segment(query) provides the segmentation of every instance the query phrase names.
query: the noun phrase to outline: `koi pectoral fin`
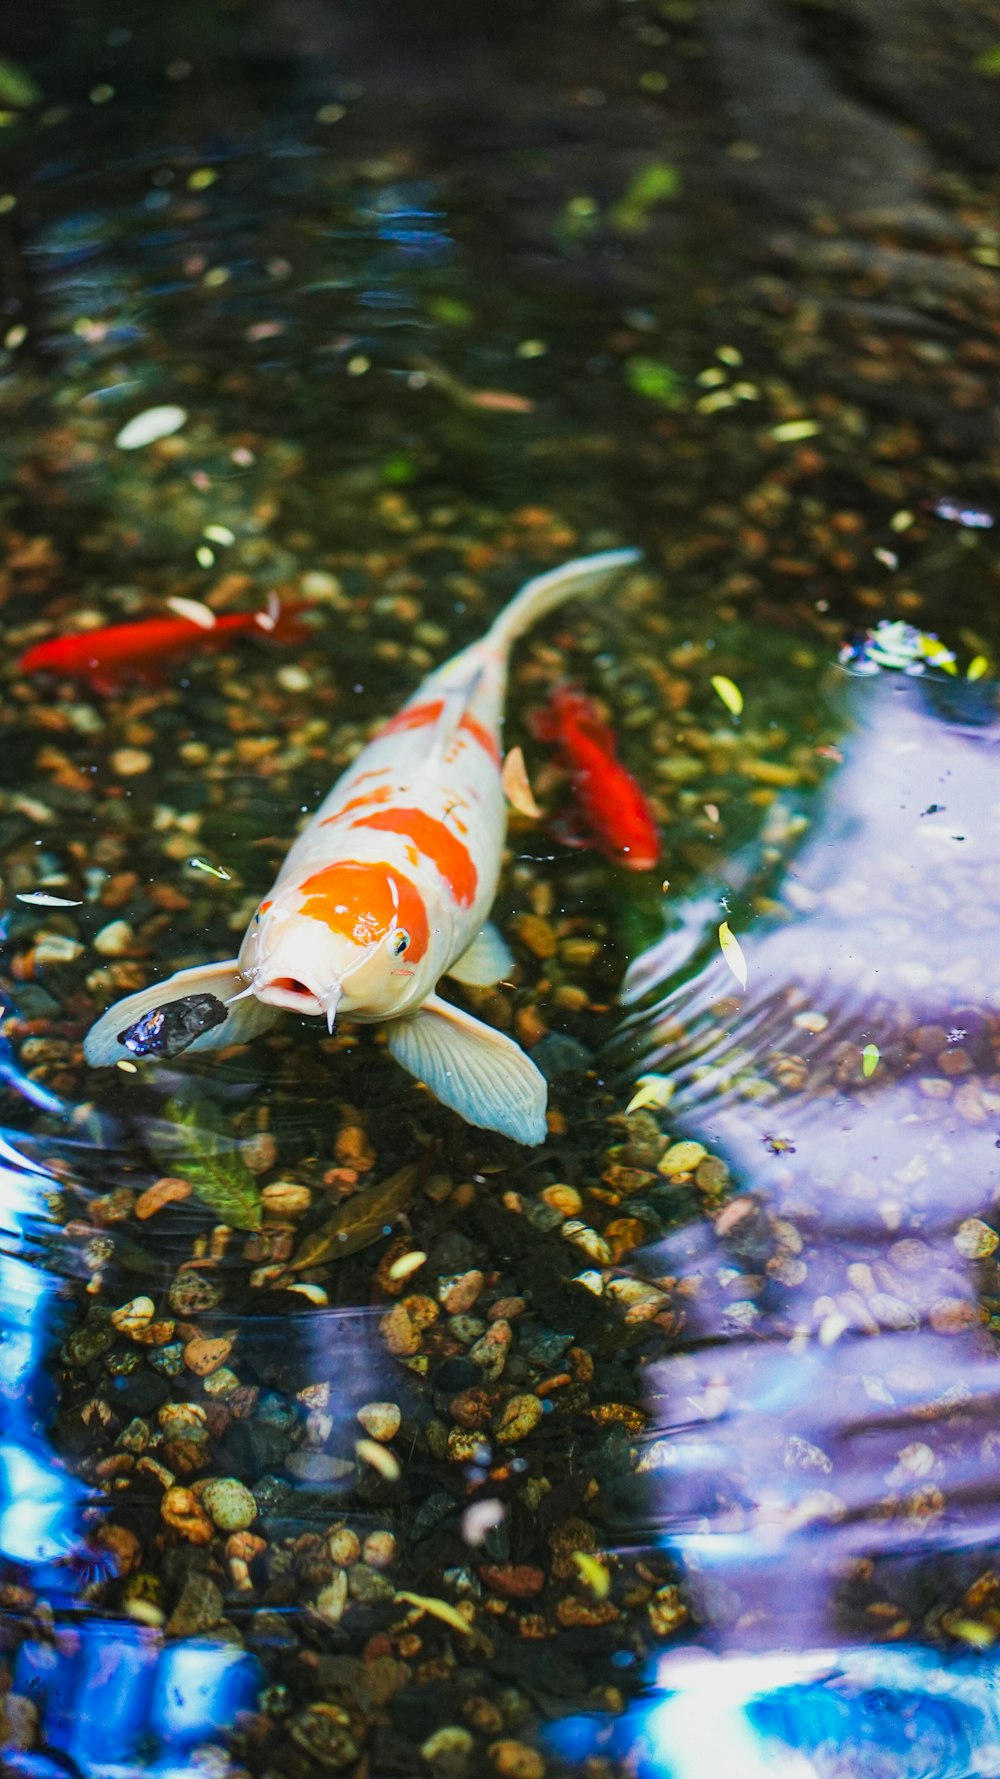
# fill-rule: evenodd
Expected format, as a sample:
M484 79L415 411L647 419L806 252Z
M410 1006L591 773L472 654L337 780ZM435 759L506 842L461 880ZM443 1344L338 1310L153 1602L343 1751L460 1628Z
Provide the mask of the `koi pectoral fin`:
M246 988L245 980L237 973L236 958L218 963L181 970L165 981L154 984L115 1003L91 1027L84 1040L84 1060L92 1067L110 1066L130 1056L130 1049L120 1042L120 1035L139 1021L179 1000L205 994L225 1003ZM229 1006L225 1020L204 1031L185 1047L184 1053L206 1051L246 1041L268 1027L278 1016L277 1011L250 996ZM148 1053L155 1061L155 1048L151 1044Z
M418 1079L424 1082L440 1101L475 1126L496 1131L530 1147L545 1141L547 1085L539 1070L511 1039L433 995L414 1017L392 1020L387 1027L389 1049L397 1061Z
M468 986L491 987L508 975L514 966L513 956L504 939L491 923L486 923L463 954L449 966L446 974Z

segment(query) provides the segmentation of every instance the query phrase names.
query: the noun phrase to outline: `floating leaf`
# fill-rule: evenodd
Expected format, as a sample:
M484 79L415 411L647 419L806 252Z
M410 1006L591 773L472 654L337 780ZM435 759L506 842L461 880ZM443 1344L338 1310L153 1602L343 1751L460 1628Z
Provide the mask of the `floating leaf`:
M170 596L165 603L177 615L206 630L214 628L218 621L215 612L201 601L189 599L182 596Z
M410 1199L422 1169L422 1163L410 1163L384 1181L360 1191L340 1205L330 1218L304 1238L290 1263L290 1270L301 1270L349 1256L379 1239Z
M391 1265L388 1270L388 1278L394 1282L401 1282L423 1267L427 1259L426 1253L421 1250L412 1250L399 1256Z
M602 1601L608 1597L611 1585L611 1575L606 1566L593 1554L581 1551L572 1552L572 1559L578 1569L581 1579L598 1601Z
M741 946L731 931L728 922L724 921L718 928L719 943L725 961L744 989L747 983L747 965Z
M880 1052L878 1046L873 1043L870 1043L864 1047L862 1054L862 1071L865 1079L871 1078L877 1068L880 1058Z
M742 712L744 705L743 695L737 685L730 679L723 675L714 675L711 680L712 687L725 706L734 717L739 717Z
M369 1438L359 1438L355 1445L357 1457L379 1473L384 1479L390 1482L398 1481L401 1475L401 1468L397 1457L377 1441Z
M612 211L612 220L620 231L628 233L638 232L645 227L649 210L655 205L675 199L681 191L681 178L678 169L669 163L652 163L641 169L634 177L622 198Z
M185 861L188 868L206 873L222 881L231 881L231 873L200 856L195 856Z
M541 819L542 813L534 797L528 777L523 750L517 746L510 749L504 761L501 775L504 794L512 808L531 819Z
M51 894L41 890L30 892L21 892L16 894L16 899L30 905L50 907L77 907L82 905L82 901Z
M976 681L982 678L989 670L989 659L980 653L970 661L966 676L969 681Z
M778 442L795 442L815 436L822 430L819 423L809 418L781 423L771 428L767 436Z
M42 94L32 77L17 63L7 57L0 57L0 106L22 109L37 105L41 100Z
M187 412L178 405L166 404L146 410L135 416L122 427L116 436L115 443L121 450L136 450L169 436L181 429L187 421Z
M675 1081L664 1076L653 1073L638 1077L636 1090L626 1108L626 1115L645 1107L663 1108L668 1104L675 1090Z
M681 400L681 384L677 373L665 362L642 355L634 355L627 359L624 366L625 378L629 388L634 392L667 407L679 407Z
M436 1597L424 1596L408 1591L398 1591L394 1596L394 1600L409 1604L447 1624L453 1629L467 1636L473 1635L472 1628L453 1605Z
M151 1127L147 1140L152 1155L166 1171L187 1181L203 1204L230 1227L257 1231L262 1219L260 1194L255 1179L243 1161L225 1118L210 1101L201 1099L187 1103L170 1099L165 1107L166 1121L158 1121Z

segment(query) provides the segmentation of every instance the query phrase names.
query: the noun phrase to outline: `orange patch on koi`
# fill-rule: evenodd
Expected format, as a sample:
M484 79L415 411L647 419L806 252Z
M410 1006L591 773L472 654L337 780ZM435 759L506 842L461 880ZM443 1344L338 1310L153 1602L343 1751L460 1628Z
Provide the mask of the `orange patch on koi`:
M380 739L388 735L422 727L434 722L439 718L444 707L444 701L440 699L406 707L380 729L375 738Z
M459 725L459 731L468 733L487 753L498 766L501 762L501 752L495 736L475 717L467 712L463 717Z
M347 862L327 866L306 879L301 886L303 899L299 912L362 944L382 938L394 921L410 935L409 960L416 963L426 952L429 934L425 903L414 885L387 863L362 864Z
M324 826L341 820L352 811L388 801L392 795L392 786L386 785L351 799L337 811L321 820L319 825Z
M423 855L433 862L460 905L467 906L473 902L478 884L478 874L466 846L440 821L415 808L390 810L359 819L352 825L400 834L413 841Z

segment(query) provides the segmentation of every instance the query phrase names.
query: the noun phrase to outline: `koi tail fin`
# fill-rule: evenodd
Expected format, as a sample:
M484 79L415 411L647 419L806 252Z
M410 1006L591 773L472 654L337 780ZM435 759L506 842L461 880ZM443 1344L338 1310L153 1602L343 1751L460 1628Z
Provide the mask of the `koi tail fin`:
M602 591L618 575L640 559L642 553L636 549L620 549L573 560L527 582L498 615L484 640L491 646L506 654L516 639L531 626L568 599L580 596L590 597Z

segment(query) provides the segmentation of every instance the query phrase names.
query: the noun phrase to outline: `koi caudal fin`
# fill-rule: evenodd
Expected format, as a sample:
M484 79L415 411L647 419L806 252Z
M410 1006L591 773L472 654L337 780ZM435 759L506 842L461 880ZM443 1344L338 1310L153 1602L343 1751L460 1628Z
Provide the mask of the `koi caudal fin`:
M564 602L574 597L590 597L603 590L620 573L640 560L641 552L632 547L575 559L527 582L496 618L485 639L488 643L506 653L522 633Z

